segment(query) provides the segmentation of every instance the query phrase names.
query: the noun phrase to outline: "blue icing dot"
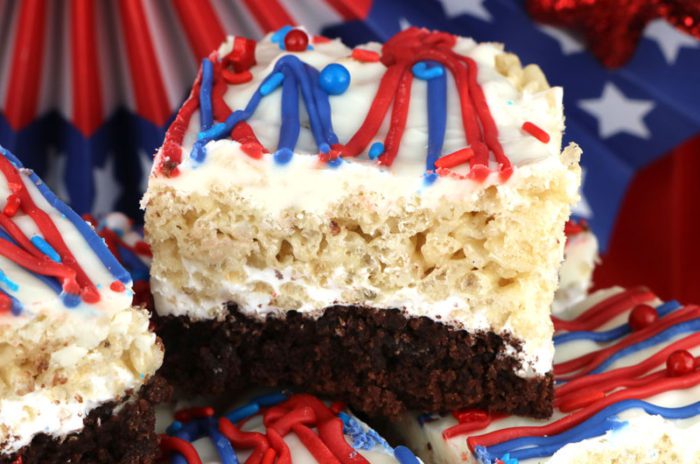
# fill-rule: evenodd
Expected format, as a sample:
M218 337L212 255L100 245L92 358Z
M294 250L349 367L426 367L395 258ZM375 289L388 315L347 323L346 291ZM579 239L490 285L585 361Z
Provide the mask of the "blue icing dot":
M336 168L343 164L343 160L342 157L338 156L339 157L331 159L327 162L328 166L329 166L333 168Z
M376 142L371 145L368 153L369 157L371 160L375 160L379 158L384 152L384 146L382 142Z
M181 430L183 426L182 422L175 420L168 426L166 430L166 434L171 435L175 434L176 433Z
M424 184L425 186L429 186L433 184L437 179L438 175L434 172L426 172L424 175Z
M324 154L329 152L331 148L330 148L329 144L324 142L325 143L321 143L319 147L319 151Z
M349 86L351 78L349 71L343 65L336 63L331 63L322 70L319 76L319 85L324 91L330 95L339 95L345 92Z
M412 73L418 78L422 80L430 80L444 75L444 67L440 65L428 66L428 63L421 61L412 66Z
M285 165L289 163L293 155L293 151L288 148L280 148L275 152L274 157L276 164L281 165Z
M76 307L80 304L81 300L80 295L76 294L72 294L63 292L61 295L61 298L65 306L69 308L74 308Z

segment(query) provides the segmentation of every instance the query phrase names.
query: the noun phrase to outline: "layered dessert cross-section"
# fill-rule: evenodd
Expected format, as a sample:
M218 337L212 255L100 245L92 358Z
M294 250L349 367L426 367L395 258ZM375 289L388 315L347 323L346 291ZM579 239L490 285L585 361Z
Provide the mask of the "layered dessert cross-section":
M167 396L170 388L154 374L162 363L163 347L149 328L149 316L145 309L132 306L131 276L112 255L90 225L57 198L30 169L25 169L13 155L0 147L0 334L0 463L115 463L150 462L157 456L158 442L154 430L155 417L154 404Z
M459 410L449 414L407 414L392 425L392 431L417 452L424 460L438 464L468 463L573 464L602 463L688 464L700 462L700 445L696 438L700 428L700 307L693 305L683 305L675 301L662 302L651 292L642 288L628 289L613 288L599 291L553 319L557 330L555 364L555 413L548 421L475 410Z
M414 28L402 32L385 44L370 43L351 49L336 40L310 36L302 29L285 28L257 42L233 36L204 61L191 95L176 117L158 154L143 203L146 213L146 238L153 250L152 284L161 334L167 346L164 373L172 379L198 377L197 389L218 393L248 385L289 385L343 400L364 413L395 415L408 408L444 410L471 406L543 417L551 413L553 344L550 312L565 240L564 227L580 183L579 150L574 144L561 151L563 124L562 89L549 86L538 66L524 66L500 45Z

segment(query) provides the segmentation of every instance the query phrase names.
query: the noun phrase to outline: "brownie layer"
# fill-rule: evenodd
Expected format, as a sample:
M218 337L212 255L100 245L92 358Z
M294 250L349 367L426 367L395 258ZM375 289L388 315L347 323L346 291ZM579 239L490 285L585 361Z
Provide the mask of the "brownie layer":
M334 306L326 308L320 317L314 318L292 311L278 317L269 316L264 320L243 315L235 304L229 304L227 315L223 320L190 321L186 316L166 316L158 318L157 331L165 343L166 351L162 374L187 394L223 394L250 386L295 386L313 393L345 401L354 409L371 416L396 416L405 410L444 411L466 408L474 408L546 418L552 411L552 374L522 379L516 375L520 342L492 332L471 333L449 327L426 317L412 318L395 309L377 309L355 306Z
M7 457L0 457L0 463L5 464L15 463L30 464L100 463L105 464L145 464L155 462L159 452L158 437L154 432L155 422L155 405L169 399L171 392L170 386L160 377L154 377L140 389L136 397L120 403L112 402L103 405L91 411L84 421L84 428L80 431L60 439L44 434L36 435L30 444L14 455Z

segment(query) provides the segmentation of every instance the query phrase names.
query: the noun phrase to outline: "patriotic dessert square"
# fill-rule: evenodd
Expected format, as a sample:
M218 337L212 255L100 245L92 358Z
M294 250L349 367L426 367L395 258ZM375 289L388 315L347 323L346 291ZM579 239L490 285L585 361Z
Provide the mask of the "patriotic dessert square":
M518 463L523 464L568 463L700 463L700 445L697 440L700 423L700 361L700 307L693 305L683 305L675 301L662 302L651 292L642 288L628 289L612 288L599 291L555 318L555 412L549 420L538 420L471 409L458 410L450 414L407 414L392 425L392 430L426 461L436 463Z
M393 447L380 435L348 410L343 403L324 401L309 394L274 391L255 395L247 394L248 400L239 400L233 405L215 408L201 401L185 406L164 405L159 407L158 428L161 432L161 447L164 455L173 463L205 462L210 463L268 463L380 464L418 464L422 462L405 446Z
M90 225L57 198L31 170L25 169L12 154L0 148L0 317L0 463L149 462L157 457L158 443L153 428L155 417L154 404L169 394L169 387L154 374L163 361L163 347L149 328L149 314L142 308L132 307L131 277L112 255Z
M553 345L550 313L565 242L564 227L580 183L579 148L572 144L562 151L562 88L550 87L537 65L524 66L501 45L415 28L407 29L384 44L370 43L351 49L336 40L310 36L302 28L284 28L258 42L232 36L203 62L191 95L177 115L158 154L143 203L146 213L146 235L153 251L152 280L159 330L167 348L163 373L185 390L222 393L236 387L289 385L338 399L366 414L395 416L408 408L442 411L470 407L542 417L551 414Z

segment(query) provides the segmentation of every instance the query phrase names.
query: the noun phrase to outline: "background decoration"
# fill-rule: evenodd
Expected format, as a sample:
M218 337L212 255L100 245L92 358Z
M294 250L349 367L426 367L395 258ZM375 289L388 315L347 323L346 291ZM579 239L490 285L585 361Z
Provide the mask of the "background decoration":
M153 155L175 110L187 94L200 60L229 34L259 38L286 25L304 25L310 33L341 38L350 45L386 39L410 25L439 29L485 41L502 41L526 63L540 63L552 84L566 87L567 139L577 141L584 149L584 196L574 213L588 220L603 249L603 263L596 277L596 284L649 284L663 297L700 300L700 286L693 285L700 277L700 245L695 239L700 213L698 186L691 173L700 172L700 93L696 79L700 64L700 42L670 23L698 35L696 2L623 0L619 13L633 26L607 37L611 49L618 50L612 64L620 64L627 55L631 59L615 70L603 66L574 31L533 21L523 0L177 0L167 2L144 0L65 0L0 1L0 143L24 157L23 161L36 170L81 213L101 214L116 208L135 217ZM531 0L527 5L536 16L565 25L610 19L609 0Z

